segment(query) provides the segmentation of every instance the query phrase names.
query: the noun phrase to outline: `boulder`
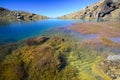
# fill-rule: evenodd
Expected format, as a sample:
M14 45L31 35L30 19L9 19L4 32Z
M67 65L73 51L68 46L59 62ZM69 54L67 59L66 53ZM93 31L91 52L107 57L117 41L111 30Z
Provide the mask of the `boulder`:
M86 16L82 15L81 14L80 19L84 19L84 17Z
M92 17L93 15L93 13L89 13L89 17Z
M86 12L89 12L90 10L91 9L86 9Z
M99 12L98 15L98 17L102 17L106 14L103 12Z
M94 6L93 7L94 10L98 9L98 6L96 5Z
M16 13L16 16L20 16L20 13Z
M24 20L24 18L21 14L20 16L17 16L17 19Z
M33 16L37 15L32 13L31 13L29 17L28 17L31 21L33 17Z
M113 10L115 9L113 2L110 0L105 0L105 1L102 6L101 12L105 13L105 14L109 13Z
M107 58L108 61L113 61L120 60L120 55L109 55Z

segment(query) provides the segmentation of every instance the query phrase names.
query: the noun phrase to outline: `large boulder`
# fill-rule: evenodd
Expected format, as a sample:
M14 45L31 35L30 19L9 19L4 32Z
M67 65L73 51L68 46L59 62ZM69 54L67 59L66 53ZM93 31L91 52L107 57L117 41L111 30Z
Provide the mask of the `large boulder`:
M105 2L104 2L102 7L101 12L102 13L106 14L109 13L115 9L115 6L112 0L105 0Z

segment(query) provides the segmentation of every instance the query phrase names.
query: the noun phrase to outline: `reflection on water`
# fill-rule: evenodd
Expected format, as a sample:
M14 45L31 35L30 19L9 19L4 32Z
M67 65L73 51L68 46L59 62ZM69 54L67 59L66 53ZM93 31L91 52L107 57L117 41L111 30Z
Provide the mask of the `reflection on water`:
M0 20L0 26L3 26L11 24L10 23L5 21L1 19Z

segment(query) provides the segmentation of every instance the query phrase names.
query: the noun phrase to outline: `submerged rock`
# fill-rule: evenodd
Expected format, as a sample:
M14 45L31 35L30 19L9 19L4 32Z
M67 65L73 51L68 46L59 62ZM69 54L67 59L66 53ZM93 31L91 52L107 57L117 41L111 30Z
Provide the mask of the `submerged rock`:
M33 45L38 45L43 43L47 41L49 38L47 37L41 36L43 37L40 37L28 39L22 42L30 46Z
M109 55L107 58L108 61L116 61L120 60L120 55Z

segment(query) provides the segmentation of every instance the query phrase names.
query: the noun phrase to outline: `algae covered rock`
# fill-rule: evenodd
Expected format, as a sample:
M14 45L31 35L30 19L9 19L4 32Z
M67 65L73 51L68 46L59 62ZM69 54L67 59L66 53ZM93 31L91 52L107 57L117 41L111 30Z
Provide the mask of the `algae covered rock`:
M75 71L76 69L71 68L73 67L67 67L66 54L67 53L61 53L60 50L62 46L63 44L64 46L65 40L63 38L57 37L47 38L49 37L40 36L42 37L38 37L25 40L17 44L20 44L14 48L14 47L12 48L10 45L6 46L7 47L9 48L10 47L13 49L10 50L12 50L10 54L6 54L5 58L0 63L0 80L54 80L64 80L73 78L76 79L74 74L76 73ZM7 53L8 49L5 50L4 47L3 54ZM56 46L58 46L60 47L56 49ZM1 52L1 48L0 50ZM3 56L2 54L1 56ZM55 44L52 44L53 43Z
M28 45L37 45L41 44L45 42L50 38L46 37L43 36L43 37L32 38L24 41L22 42L25 43Z

